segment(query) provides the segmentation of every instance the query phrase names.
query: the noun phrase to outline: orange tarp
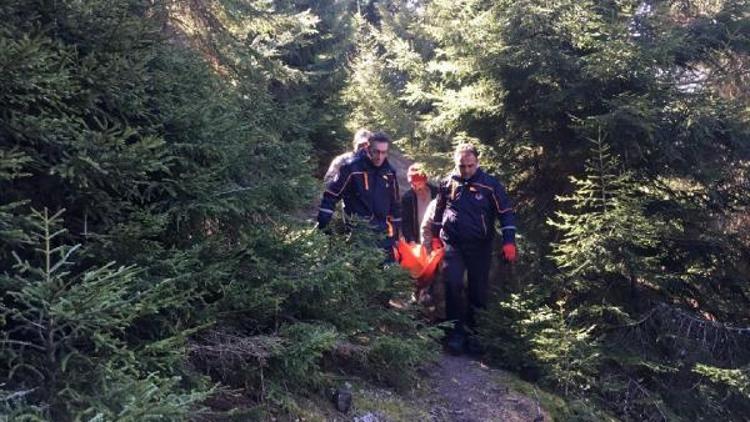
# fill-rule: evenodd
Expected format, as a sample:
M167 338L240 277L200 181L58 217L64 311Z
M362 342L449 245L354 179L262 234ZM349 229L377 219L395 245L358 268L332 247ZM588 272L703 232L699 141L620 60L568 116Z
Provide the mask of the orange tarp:
M439 265L445 252L444 249L438 249L428 254L424 246L419 244L410 244L400 239L396 246L397 254L400 258L400 265L410 272L411 276L416 280L416 284L419 289L430 285L434 280Z

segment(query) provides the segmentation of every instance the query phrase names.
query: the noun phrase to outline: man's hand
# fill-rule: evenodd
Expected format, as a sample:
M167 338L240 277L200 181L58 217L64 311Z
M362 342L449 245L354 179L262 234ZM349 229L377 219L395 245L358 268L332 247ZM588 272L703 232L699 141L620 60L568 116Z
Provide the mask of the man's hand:
M511 243L508 243L503 245L502 249L505 260L511 263L515 262L517 259L517 252L515 244Z
M431 246L433 251L440 249L444 247L444 245L442 241L439 237L433 237L431 241Z

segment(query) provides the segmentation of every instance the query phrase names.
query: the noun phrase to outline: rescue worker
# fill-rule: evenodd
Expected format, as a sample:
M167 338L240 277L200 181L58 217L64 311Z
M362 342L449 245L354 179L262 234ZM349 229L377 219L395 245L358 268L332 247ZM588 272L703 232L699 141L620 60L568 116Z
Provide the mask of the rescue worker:
M389 164L387 158L391 140L384 132L376 132L369 138L369 148L358 153L342 165L336 175L327 184L322 198L317 220L319 228L324 229L332 219L337 201L343 199L345 216L356 216L366 219L375 231L386 234L386 239L381 245L388 253L388 262L393 260L393 246L398 235L401 223L401 207L399 189L395 170Z
M460 144L454 152L455 171L440 183L433 218L432 249L446 247L443 262L446 292L446 319L455 321L454 326L448 335L446 344L450 353L461 354L466 346L474 353L478 346L474 338L467 340L467 329L475 326L475 312L486 307L488 294L488 281L496 219L500 220L503 241L502 252L505 259L510 262L516 261L514 214L503 185L479 168L478 150L472 144ZM468 279L467 306L463 306L464 278L465 271Z
M437 187L429 183L427 175L420 163L414 163L407 169L407 178L411 187L403 196L401 200L403 217L402 234L406 242L413 243L420 243L420 226L429 203L437 195Z
M349 160L350 160L359 152L365 150L369 147L369 139L372 134L369 130L362 128L355 133L352 143L353 150L339 155L332 160L324 177L324 182L326 183L330 182L337 173L342 165Z

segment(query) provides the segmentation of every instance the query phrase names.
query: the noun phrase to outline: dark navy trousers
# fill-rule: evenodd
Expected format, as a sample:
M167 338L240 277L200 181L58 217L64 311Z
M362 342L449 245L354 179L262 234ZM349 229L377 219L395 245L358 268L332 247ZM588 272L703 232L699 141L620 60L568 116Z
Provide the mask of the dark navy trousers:
M468 242L457 244L446 243L443 268L446 286L446 319L457 321L456 328L461 329L465 326L473 327L475 323L475 310L486 308L488 297L488 280L492 254L492 239L484 241L474 242ZM466 306L464 306L464 275L466 271L468 280L466 300Z

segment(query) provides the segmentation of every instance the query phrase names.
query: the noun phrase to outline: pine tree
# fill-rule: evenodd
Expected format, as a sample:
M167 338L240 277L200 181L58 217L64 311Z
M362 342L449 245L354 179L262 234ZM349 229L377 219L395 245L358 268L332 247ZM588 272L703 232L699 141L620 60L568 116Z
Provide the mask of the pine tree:
M737 346L730 352L696 337L694 326L712 327L699 332L714 340L725 336L744 345L724 324L747 325L747 271L740 262L748 257L748 244L738 232L748 201L738 193L747 187L747 101L732 88L745 77L742 69L747 53L747 1L700 3L531 1L430 1L405 24L397 18L383 23L398 28L381 53L395 63L409 63L399 75L401 106L418 117L411 144L421 158L448 154L452 142L467 138L481 145L483 167L505 179L517 204L522 237L521 296L492 307L480 330L497 361L523 371L540 372L550 381L558 371L573 373L538 353L551 350L536 345L569 344L565 341L585 332L594 348L581 347L583 355L596 351L602 357L581 368L595 382L586 393L595 404L630 419L692 418L703 413L722 418L733 412L716 411L715 399L723 388L713 381L702 393L686 389L702 380L697 372L682 371L697 364L736 369L743 367L746 357ZM564 303L562 317L549 319L548 325L531 323L537 314L554 315L560 300ZM680 400L671 392L683 387L690 400ZM742 413L743 399L733 400L731 406ZM592 162L591 139L597 144ZM599 134L607 134L605 147Z
M610 148L606 142L606 135L600 132L598 138L592 140L592 157L587 162L585 179L571 178L576 189L573 195L557 197L559 202L570 205L571 212L558 211L555 218L548 223L564 235L559 242L553 245L553 259L569 280L573 280L573 289L580 288L587 290L601 285L601 281L613 277L632 284L633 289L639 278L656 273L654 256L659 235L665 233L660 228L661 222L652 216L648 216L645 211L648 190L644 191L640 189L641 184L630 173L622 171L620 161L610 153ZM593 285L587 280L595 280Z
M25 219L13 211L24 205L25 201L21 200L16 202L8 203L0 203L0 256L6 257L10 254L10 250L6 249L17 245L30 242L31 240L26 234L23 229ZM22 167L29 162L30 158L19 151L10 149L12 150L0 150L0 183L6 183L30 174L21 172Z
M348 83L343 93L343 100L352 108L347 126L353 132L362 127L386 131L396 140L409 135L411 130L409 117L403 113L398 101L398 93L389 83L387 58L382 55L378 37L378 30L360 17L355 21L358 28L357 35L356 52L354 58L349 66L350 70Z
M192 406L206 397L207 390L198 390L175 394L175 387L180 381L179 370L173 369L174 377L160 376L152 371L158 366L180 364L178 348L163 350L158 343L184 342L185 335L177 332L174 338L140 338L131 336L138 321L157 314L168 306L186 303L190 292L177 292L173 280L166 280L154 285L143 284L138 268L110 265L78 271L74 260L81 248L80 244L71 246L60 243L66 230L60 228L62 211L52 214L46 210L33 213L33 230L29 235L34 246L34 254L22 256L14 253L16 264L11 272L0 277L4 295L0 308L0 318L3 322L2 361L9 385L40 403L48 417L58 419L70 416L114 418L134 421L146 417L185 417L193 411ZM138 357L132 352L138 349L153 350Z
M409 292L408 280L400 271L382 268L382 251L369 246L355 247L312 231L293 214L310 204L315 193L311 155L317 141L335 127L339 138L350 138L330 116L342 112L337 100L346 48L348 18L338 21L337 12L349 10L343 2L317 2L325 25L301 1L156 3L138 0L116 3L88 0L81 2L4 2L0 7L0 115L0 192L0 259L9 293L0 299L4 316L2 334L8 346L0 359L0 376L13 382L0 388L13 401L8 412L48 415L57 418L142 419L154 414L178 420L198 406L217 383L235 386L266 408L293 410L295 396L330 381L325 369L340 342L362 341L404 346L380 348L357 344L359 372L370 373L392 354L407 355L389 379L395 383L413 376L420 355L435 348L411 314L394 312L384 306L390 297ZM49 240L74 247L43 248L52 266L37 264L28 219L34 209L67 209L52 221L60 229ZM63 328L37 327L23 319L33 317L68 322ZM22 353L21 345L30 343L33 353ZM237 359L225 359L227 350Z

